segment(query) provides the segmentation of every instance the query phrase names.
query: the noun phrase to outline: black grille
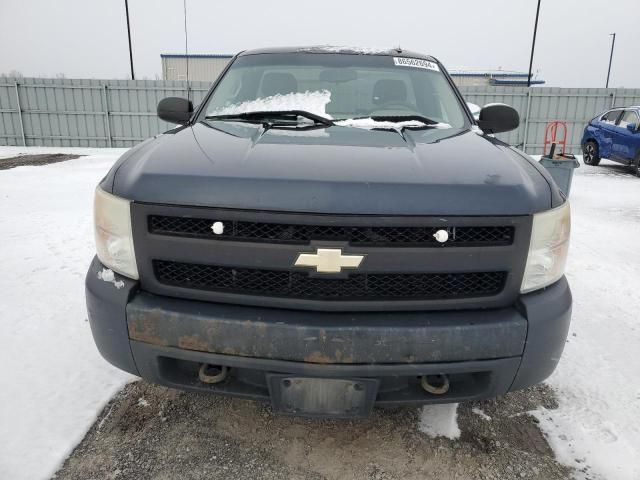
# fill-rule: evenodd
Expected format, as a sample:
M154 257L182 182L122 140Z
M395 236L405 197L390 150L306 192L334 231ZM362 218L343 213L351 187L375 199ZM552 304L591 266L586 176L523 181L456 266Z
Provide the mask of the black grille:
M475 297L496 295L502 291L506 278L507 272L440 273L398 274L354 274L345 279L309 277L308 273L273 270L247 269L154 260L153 264L156 277L160 283L184 288L260 296L269 296L316 300L421 300Z
M388 245L456 246L492 246L509 245L513 243L514 230L513 226L450 226L445 229L449 232L449 240L443 244L437 242L433 235L444 227L375 227L324 225L308 225L239 221L223 221L225 227L223 233L218 235L212 232L213 219L185 217L149 215L148 229L151 233L163 235L226 240L303 244L313 240L344 241L357 245L383 246Z

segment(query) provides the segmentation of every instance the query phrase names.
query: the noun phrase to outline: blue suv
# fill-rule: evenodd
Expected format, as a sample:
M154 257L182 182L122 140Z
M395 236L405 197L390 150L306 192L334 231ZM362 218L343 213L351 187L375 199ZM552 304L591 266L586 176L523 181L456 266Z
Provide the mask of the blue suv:
M632 167L637 176L640 176L640 106L631 106L633 107L617 108L608 111L591 120L585 128L581 142L585 164L594 166L599 164L601 158L606 158Z

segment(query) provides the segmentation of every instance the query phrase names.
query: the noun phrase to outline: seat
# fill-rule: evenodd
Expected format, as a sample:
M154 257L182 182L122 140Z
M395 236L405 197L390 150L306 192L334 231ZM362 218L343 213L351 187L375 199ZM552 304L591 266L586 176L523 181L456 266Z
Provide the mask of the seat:
M261 90L263 95L267 97L279 94L283 95L297 92L298 88L298 84L296 79L293 74L284 72L271 72L265 74L263 78Z
M406 85L402 80L386 79L381 79L374 84L372 101L374 105L382 105L392 103L403 103L407 101L407 89Z

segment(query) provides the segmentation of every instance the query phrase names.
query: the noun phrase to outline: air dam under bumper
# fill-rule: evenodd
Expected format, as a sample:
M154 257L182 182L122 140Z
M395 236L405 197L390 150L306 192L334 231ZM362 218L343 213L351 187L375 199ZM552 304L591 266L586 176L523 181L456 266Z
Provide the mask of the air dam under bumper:
M86 283L89 318L95 342L103 356L114 365L155 383L188 390L204 391L270 401L268 376L277 373L328 378L376 378L379 382L376 405L455 402L491 397L538 383L553 373L563 349L571 316L571 294L565 278L546 289L522 296L512 309L406 312L319 312L272 309L201 302L158 296L139 291L137 282L121 277L126 285L120 289L97 278L97 273L104 267L95 258L88 272ZM219 384L202 383L198 377L198 369L202 363L230 367L228 378ZM420 376L446 374L450 380L449 391L442 395L429 394L420 387Z

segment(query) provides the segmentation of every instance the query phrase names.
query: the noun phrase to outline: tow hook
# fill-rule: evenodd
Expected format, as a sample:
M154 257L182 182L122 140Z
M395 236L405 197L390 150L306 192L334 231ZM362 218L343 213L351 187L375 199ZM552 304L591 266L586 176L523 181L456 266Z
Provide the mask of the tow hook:
M198 376L200 380L204 383L211 384L216 384L221 382L226 379L228 372L228 367L224 366L212 365L206 363L201 365Z
M441 374L436 375L423 375L421 378L421 386L425 391L434 395L441 395L447 393L450 387L450 383L447 375Z

